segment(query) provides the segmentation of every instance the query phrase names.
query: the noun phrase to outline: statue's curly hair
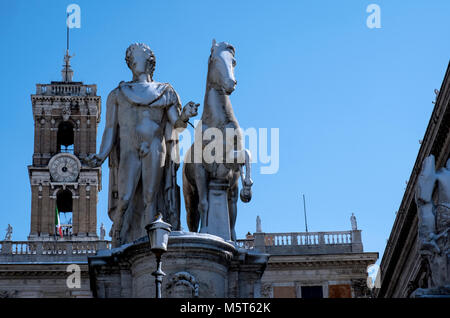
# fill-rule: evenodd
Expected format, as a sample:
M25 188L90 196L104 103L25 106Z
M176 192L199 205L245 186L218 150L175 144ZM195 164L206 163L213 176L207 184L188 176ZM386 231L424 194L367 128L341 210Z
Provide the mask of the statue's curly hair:
M129 46L126 51L125 60L127 64L130 69L133 62L133 54L135 50L141 50L148 55L148 58L150 70L150 75L152 79L153 77L153 73L155 69L156 61L155 55L153 53L149 46L143 43L134 43Z

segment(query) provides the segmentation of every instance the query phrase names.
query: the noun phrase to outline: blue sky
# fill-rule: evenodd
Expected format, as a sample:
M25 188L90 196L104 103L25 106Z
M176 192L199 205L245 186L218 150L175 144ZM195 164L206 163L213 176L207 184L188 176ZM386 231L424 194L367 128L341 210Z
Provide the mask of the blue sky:
M0 228L2 237L9 222L14 227L13 240L25 240L29 232L31 198L27 167L31 163L33 150L33 121L30 94L35 93L35 84L59 80L65 46L65 11L68 4L77 3L81 8L81 28L71 31L72 66L75 80L98 85L98 94L102 96L102 119L99 125L98 146L104 129L106 96L121 80L131 80L131 75L124 61L125 50L131 42L146 42L154 51L157 61L155 80L170 82L185 103L191 100L203 102L208 57L212 39L229 42L236 47L237 66L235 72L239 84L230 98L241 127L280 128L280 166L277 174L260 175L258 163L253 166L253 198L249 204L239 203L236 229L239 237L255 230L255 217L260 214L264 232L285 232L304 231L302 194L307 195L308 229L312 231L349 230L351 212L355 213L362 233L365 250L379 252L381 257L401 200L433 107L434 89L439 89L449 61L450 44L448 40L450 1L199 1L2 1L0 16L1 119L0 138L2 177L0 183ZM103 186L98 203L98 225L103 222L109 230L111 224L107 216L107 164L103 164ZM368 29L366 7L373 2L381 7L381 29ZM186 229L184 205L181 218ZM181 168L178 177L181 186Z

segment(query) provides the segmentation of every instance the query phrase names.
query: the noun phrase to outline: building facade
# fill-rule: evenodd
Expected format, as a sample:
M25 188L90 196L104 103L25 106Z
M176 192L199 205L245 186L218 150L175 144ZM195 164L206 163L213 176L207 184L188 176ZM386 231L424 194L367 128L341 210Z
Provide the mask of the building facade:
M439 91L436 90L436 98L435 105L418 154L394 223L380 266L380 277L381 285L377 292L377 297L388 298L400 298L413 297L413 293L419 288L429 288L429 266L421 254L418 237L419 229L419 223L418 208L415 198L419 178L424 160L430 155L434 156L436 169L444 168L450 156L450 64L445 74L443 82ZM444 265L447 269L447 278L450 277L450 261L447 253L447 261ZM441 251L444 253L449 251Z
M269 261L261 280L261 296L268 298L339 298L372 297L371 291L368 287L368 267L376 262L379 253L373 252L364 252L361 236L361 231L355 227L350 231L315 232L271 233L257 232L252 235L248 234L246 239L237 241L240 246L270 254Z

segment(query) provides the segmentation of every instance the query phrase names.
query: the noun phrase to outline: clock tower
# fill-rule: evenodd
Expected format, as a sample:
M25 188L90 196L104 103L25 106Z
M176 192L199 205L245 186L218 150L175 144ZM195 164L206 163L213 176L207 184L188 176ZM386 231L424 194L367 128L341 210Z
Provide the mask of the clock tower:
M82 82L72 81L73 71L70 66L70 56L66 50L64 67L62 71L62 81L53 81L49 84L36 84L36 94L31 95L34 124L34 150L32 164L28 167L31 189L31 226L29 240L60 240L83 241L98 240L97 231L97 199L101 184L101 168L91 168L85 164L85 160L89 154L96 153L96 146L97 126L100 120L101 104L101 97L96 95L97 85L87 85ZM57 229L58 215L61 228L62 237Z

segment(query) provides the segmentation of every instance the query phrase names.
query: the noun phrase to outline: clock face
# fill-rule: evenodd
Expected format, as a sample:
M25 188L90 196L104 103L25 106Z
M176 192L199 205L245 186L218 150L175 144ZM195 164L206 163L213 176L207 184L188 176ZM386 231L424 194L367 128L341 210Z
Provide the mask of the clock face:
M73 155L67 154L58 154L51 159L49 163L49 167L50 173L54 181L61 182L71 182L76 181L79 173L80 167L79 161Z

